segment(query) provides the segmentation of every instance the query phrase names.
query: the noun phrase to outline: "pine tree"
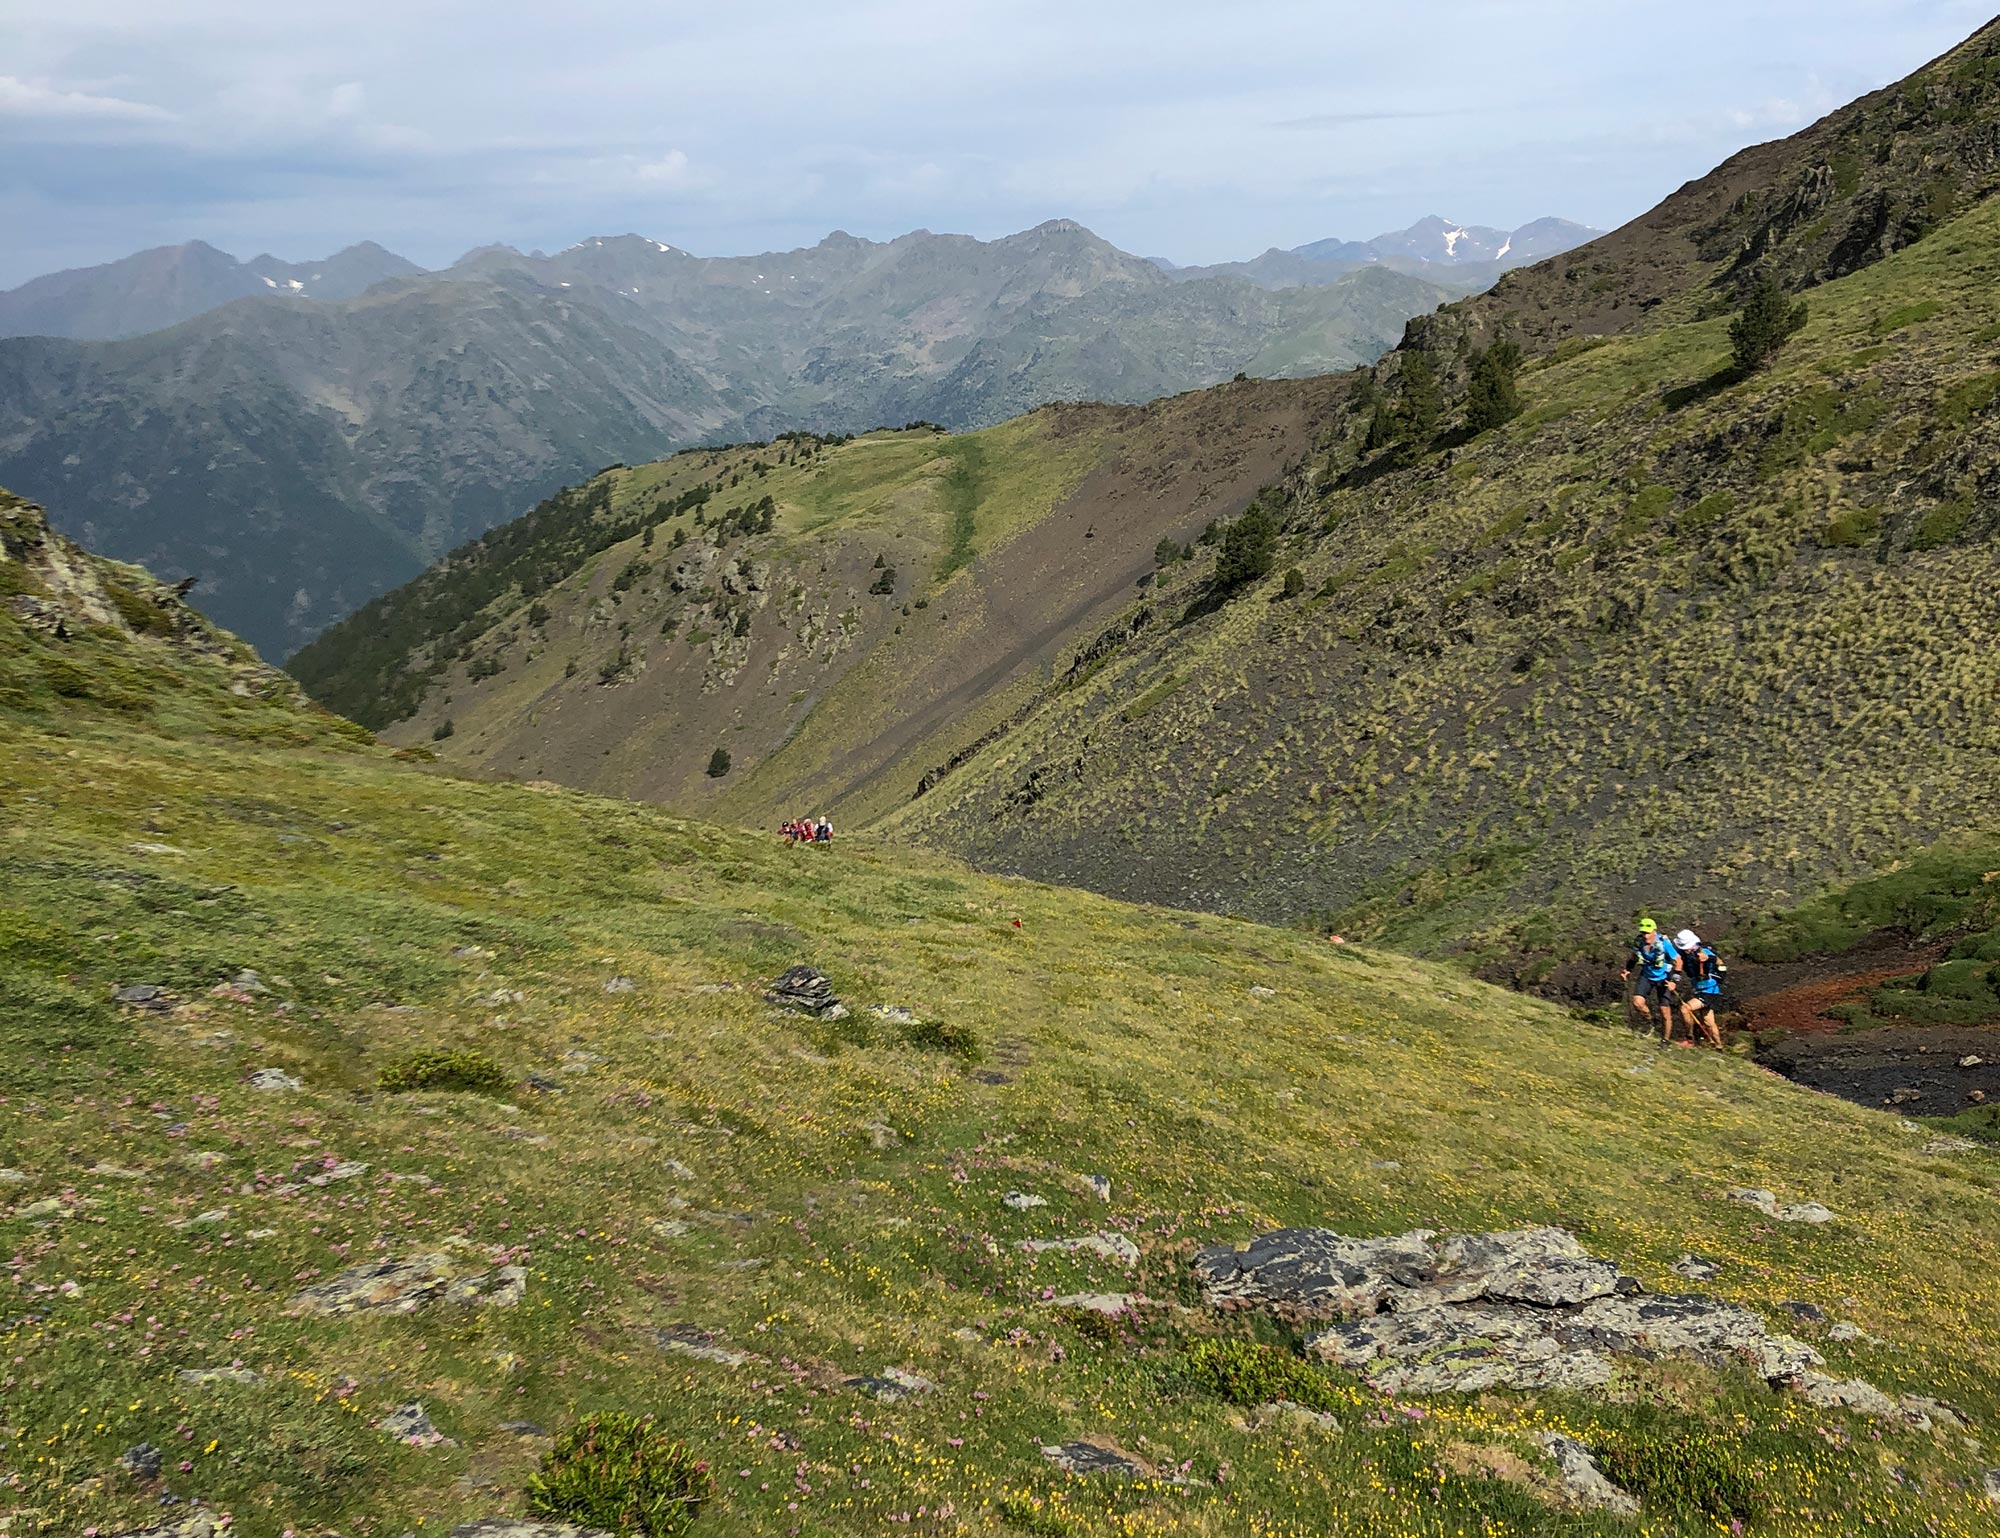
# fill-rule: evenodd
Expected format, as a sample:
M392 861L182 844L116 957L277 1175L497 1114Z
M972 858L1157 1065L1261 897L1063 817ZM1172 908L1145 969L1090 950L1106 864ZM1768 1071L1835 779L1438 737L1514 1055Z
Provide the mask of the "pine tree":
M1388 403L1378 399L1374 407L1364 442L1364 452L1373 452L1386 447L1395 442L1398 436L1397 420Z
M1444 405L1442 389L1432 364L1421 352L1404 353L1402 372L1402 387L1398 423L1400 434L1420 445L1427 443L1436 433Z
M1268 574L1274 564L1278 531L1276 519L1261 503L1255 503L1224 531L1213 579L1216 593L1225 596Z
M1522 359L1521 348L1510 339L1503 338L1473 356L1467 402L1467 426L1475 436L1502 425L1518 416L1522 408L1515 382Z
M1732 324L1730 334L1735 366L1739 373L1748 376L1770 360L1790 337L1803 329L1809 316L1805 301L1793 302L1773 275L1767 273L1759 277Z

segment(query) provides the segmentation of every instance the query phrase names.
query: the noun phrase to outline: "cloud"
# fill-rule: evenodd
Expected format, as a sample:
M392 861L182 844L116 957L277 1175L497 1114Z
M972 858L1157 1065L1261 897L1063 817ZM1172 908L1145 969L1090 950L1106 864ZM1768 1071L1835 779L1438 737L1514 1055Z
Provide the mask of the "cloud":
M0 74L0 118L27 120L50 124L125 125L167 125L176 121L175 115L158 106L117 97L64 89L42 81Z
M1414 110L1363 110L1324 112L1277 121L1273 126L1287 130L1320 130L1387 122L1426 120L1467 116L1496 109L1467 107L1463 108Z
M639 161L632 169L634 179L653 188L664 190L685 190L697 184L698 179L692 169L688 155L680 149L671 149L657 159Z
M685 249L757 251L811 243L835 226L883 239L918 226L992 236L1068 214L1124 245L1192 263L1401 226L1435 208L1499 227L1551 213L1609 226L1757 138L1768 138L1925 61L1971 29L1976 0L1636 0L1607 8L1594 0L1261 0L977 0L951 8L926 0L761 0L754 8L569 0L559 7L478 7L469 0L347 0L339 27L301 28L294 12L226 0L61 0L10 8L0 99L0 288L41 271L198 235L225 246L313 254L369 236L432 263L489 240L554 249L595 231L645 228Z

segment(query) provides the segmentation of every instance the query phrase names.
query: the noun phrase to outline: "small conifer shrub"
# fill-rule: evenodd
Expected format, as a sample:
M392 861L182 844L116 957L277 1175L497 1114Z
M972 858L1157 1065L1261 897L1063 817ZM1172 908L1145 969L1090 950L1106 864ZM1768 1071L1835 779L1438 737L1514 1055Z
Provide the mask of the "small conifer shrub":
M461 1091L493 1095L505 1094L512 1082L502 1066L485 1054L472 1049L425 1049L385 1065L377 1074L378 1087L386 1093L405 1093L422 1090Z
M560 1434L527 1485L528 1503L534 1514L612 1533L633 1534L643 1538L673 1538L687 1531L715 1491L710 1467L657 1427L651 1417L602 1411L585 1416Z

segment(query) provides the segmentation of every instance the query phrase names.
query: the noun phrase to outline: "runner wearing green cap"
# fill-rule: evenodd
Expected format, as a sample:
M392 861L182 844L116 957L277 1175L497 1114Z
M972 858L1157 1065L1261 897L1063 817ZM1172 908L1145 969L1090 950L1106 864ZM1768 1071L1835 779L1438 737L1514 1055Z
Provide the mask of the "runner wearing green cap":
M1638 935L1632 946L1630 961L1621 975L1622 980L1631 981L1636 968L1640 980L1631 992L1631 1003L1642 1019L1650 1019L1655 1007L1662 1023L1662 1040L1672 1042L1677 1012L1677 984L1682 965L1680 954L1660 931L1654 919L1646 918L1640 921Z

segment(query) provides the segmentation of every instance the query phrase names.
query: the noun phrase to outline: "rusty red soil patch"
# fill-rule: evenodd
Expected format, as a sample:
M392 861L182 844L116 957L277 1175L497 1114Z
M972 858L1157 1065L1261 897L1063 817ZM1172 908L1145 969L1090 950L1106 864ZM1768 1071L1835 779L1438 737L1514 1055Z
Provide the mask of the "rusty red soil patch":
M1922 969L1905 964L1863 973L1815 980L1776 991L1751 1000L1746 1007L1747 1028L1754 1032L1778 1030L1788 1034L1829 1034L1841 1030L1846 1023L1825 1013L1836 1005L1849 1002L1884 983Z

